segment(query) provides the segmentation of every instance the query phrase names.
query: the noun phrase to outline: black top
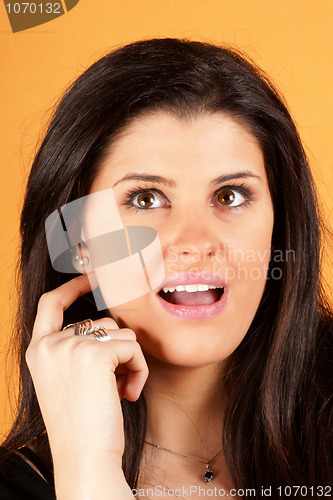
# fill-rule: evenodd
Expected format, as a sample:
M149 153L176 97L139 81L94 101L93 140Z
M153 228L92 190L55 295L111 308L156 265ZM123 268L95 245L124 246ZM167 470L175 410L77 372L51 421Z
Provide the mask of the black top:
M41 473L44 476L45 480L24 460L24 458L13 452L9 452L0 446L0 500L56 500L53 475L50 471L46 469L36 453L25 447L19 449L18 452L25 456Z

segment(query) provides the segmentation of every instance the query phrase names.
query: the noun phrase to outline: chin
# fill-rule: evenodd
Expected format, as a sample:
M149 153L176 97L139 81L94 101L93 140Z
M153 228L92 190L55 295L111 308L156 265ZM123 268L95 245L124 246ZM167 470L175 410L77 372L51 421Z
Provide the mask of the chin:
M246 329L242 328L236 332L235 327L231 329L226 326L222 318L216 318L208 321L186 322L167 317L162 321L160 316L152 314L134 314L134 307L126 313L116 318L121 326L132 329L137 334L137 338L149 365L149 361L157 360L161 362L184 367L196 367L219 363L229 357L242 340L246 333Z

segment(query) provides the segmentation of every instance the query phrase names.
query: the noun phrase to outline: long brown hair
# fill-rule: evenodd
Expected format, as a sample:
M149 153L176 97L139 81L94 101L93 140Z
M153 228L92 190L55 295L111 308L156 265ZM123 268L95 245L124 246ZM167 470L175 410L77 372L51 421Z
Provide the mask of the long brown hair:
M201 42L166 38L136 42L110 53L95 63L77 79L61 100L33 163L28 183L21 221L20 302L12 343L18 347L20 368L20 392L16 419L3 446L10 450L16 449L40 434L45 429L24 354L29 343L40 296L72 277L53 271L48 255L44 226L47 216L62 205L87 194L107 148L133 118L151 110L164 110L180 115L222 111L245 125L258 140L263 152L275 216L272 241L273 251L264 294L252 323L244 339L228 360L228 369L222 380L228 395L228 406L223 424L223 446L227 463L236 488L256 488L258 498L262 497L261 486L273 486L272 498L282 498L275 488L298 485L310 488L329 484L332 465L332 401L331 392L332 314L324 297L320 271L322 231L316 193L307 160L296 128L285 103L263 72L238 51ZM142 394L136 403L122 402L126 442L123 466L128 483L133 489L137 483L146 425L146 405ZM89 293L65 312L65 324L90 317L95 319L106 314L97 310ZM51 464L51 455L45 434L35 442L40 453L46 449ZM294 259L274 259L274 251L293 252ZM299 491L294 498L305 498Z

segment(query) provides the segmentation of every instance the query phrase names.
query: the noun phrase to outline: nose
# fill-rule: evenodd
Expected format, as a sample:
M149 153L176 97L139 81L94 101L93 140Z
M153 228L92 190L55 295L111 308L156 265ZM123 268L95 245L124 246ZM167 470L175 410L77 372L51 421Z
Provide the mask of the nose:
M186 214L175 214L175 217L168 221L170 225L168 233L167 244L170 250L172 248L173 254L180 259L182 258L189 262L196 262L203 261L208 258L213 259L223 248L222 235L219 230L216 220L212 220L211 215L186 210Z

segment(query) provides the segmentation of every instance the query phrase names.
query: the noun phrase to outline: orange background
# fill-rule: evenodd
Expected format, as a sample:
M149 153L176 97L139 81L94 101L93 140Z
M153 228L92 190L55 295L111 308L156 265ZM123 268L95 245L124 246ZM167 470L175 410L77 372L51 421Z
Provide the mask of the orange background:
M333 67L332 63L333 47L333 2L329 0L213 0L82 0L70 12L46 24L14 34L11 31L4 4L0 4L1 98L0 229L0 322L1 328L0 349L0 439L10 423L10 408L6 385L11 382L13 394L16 386L13 371L5 371L6 346L15 308L14 268L18 244L18 222L24 187L36 144L44 129L52 106L60 96L70 81L74 79L89 65L109 50L138 39L154 37L183 37L221 44L226 43L234 45L244 50L269 74L285 96L301 133L319 192L319 197L325 211L327 221L331 223L333 218L333 159ZM333 283L330 267L326 263L325 274L331 284Z

